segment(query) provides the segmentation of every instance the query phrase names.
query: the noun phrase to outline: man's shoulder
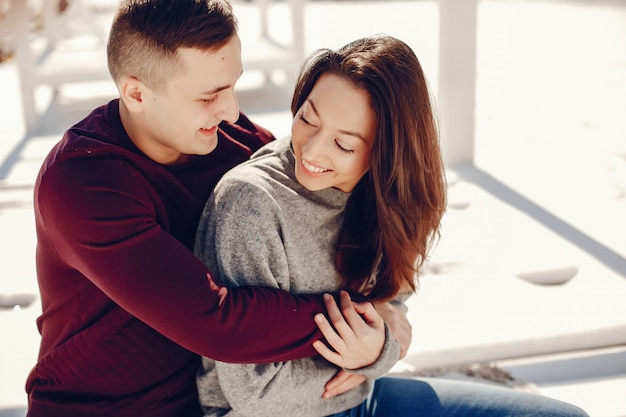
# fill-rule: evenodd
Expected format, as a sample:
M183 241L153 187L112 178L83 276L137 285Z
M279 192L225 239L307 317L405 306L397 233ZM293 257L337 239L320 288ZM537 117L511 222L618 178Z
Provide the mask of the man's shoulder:
M116 99L107 104L96 108L84 118L65 131L62 137L48 157L48 159L58 159L62 156L68 156L72 157L76 156L87 155L95 156L100 153L117 153L125 151L124 146L126 136L121 124L119 117L119 112Z
M57 144L51 149L41 165L36 185L39 186L46 178L55 183L61 181L86 182L87 178L104 180L108 183L129 183L130 175L138 170L148 172L152 167L147 158L142 157L135 149L122 127L118 117L111 115L111 106L116 103L111 102L94 110L82 120L67 130Z
M251 121L244 113L240 113L239 119L234 123L230 123L225 121L220 124L220 128L221 134L238 143L247 148L251 153L268 143L274 141L275 137L269 130Z

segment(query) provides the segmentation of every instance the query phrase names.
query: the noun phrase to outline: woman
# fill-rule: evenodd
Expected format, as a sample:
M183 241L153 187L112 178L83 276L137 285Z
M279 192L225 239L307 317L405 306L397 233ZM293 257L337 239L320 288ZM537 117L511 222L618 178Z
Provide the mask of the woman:
M196 242L196 254L231 285L259 285L277 287L297 293L331 291L342 288L361 293L376 301L401 300L415 290L417 274L437 233L445 205L445 179L434 115L424 74L414 52L401 41L386 35L357 40L336 51L322 49L311 56L302 68L291 104L293 120L291 137L264 146L253 158L225 175L210 198L201 219ZM386 328L384 350L376 362L367 368L346 372L319 357L266 365L236 365L206 360L198 379L199 394L208 416L254 416L423 416L586 415L581 410L563 403L507 389L440 380L381 377L399 357L399 346ZM341 395L327 396L326 383L335 376L343 381L366 381ZM324 347L317 348L328 358Z

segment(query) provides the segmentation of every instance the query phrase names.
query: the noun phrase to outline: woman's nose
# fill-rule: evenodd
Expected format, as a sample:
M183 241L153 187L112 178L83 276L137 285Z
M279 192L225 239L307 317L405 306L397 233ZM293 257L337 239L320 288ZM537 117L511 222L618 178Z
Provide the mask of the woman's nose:
M326 141L324 136L324 132L320 130L313 135L308 138L303 147L303 155L307 159L313 160L318 159L325 153Z

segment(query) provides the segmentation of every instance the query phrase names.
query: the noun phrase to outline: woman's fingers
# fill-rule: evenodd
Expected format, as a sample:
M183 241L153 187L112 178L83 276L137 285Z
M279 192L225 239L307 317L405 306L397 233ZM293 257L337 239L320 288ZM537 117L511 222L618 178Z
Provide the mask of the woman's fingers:
M346 392L357 387L366 380L365 376L351 373L342 369L329 380L325 386L325 390L322 396L325 399L331 398Z
M345 291L340 291L340 299L341 311L338 307L334 299L331 295L327 294L324 295L324 299L326 306L328 315L336 331L341 338L347 341L354 337L354 335L351 325L358 325L359 320L362 324L363 321L352 304L349 294ZM338 348L333 345L336 350Z
M329 345L334 346L338 346L343 342L340 336L335 331L323 314L316 314L315 319L316 323ZM314 349L323 357L328 361L338 366L342 367L342 359L340 354L335 351L330 349L326 344L318 340L313 343Z
M382 351L385 338L384 322L373 306L368 303L361 304L352 302L348 293L342 291L340 295L341 311L330 295L325 295L324 299L327 307L328 315L332 324L321 314L314 317L329 346L320 341L316 341L313 346L320 355L330 362L347 369L355 369L368 366L375 362Z
M369 326L382 326L384 321L383 318L372 303L353 303L354 305L355 311L357 311L361 319L361 325L365 324Z

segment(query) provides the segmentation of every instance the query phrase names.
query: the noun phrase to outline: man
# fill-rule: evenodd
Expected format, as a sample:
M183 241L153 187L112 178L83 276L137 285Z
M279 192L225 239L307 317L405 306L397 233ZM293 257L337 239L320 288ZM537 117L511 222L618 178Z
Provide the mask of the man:
M107 48L109 68L121 97L102 106L68 130L43 163L35 185L34 197L37 239L37 269L43 312L37 323L42 336L38 361L28 378L29 417L116 416L201 416L194 380L201 355L228 362L268 362L289 360L314 355L318 351L346 369L372 364L381 350L384 337L384 323L371 307L361 320L346 295L341 298L345 322L334 302L324 303L321 295L297 297L281 291L261 288L227 289L216 284L206 267L191 253L198 219L210 191L224 172L245 159L273 136L240 114L233 87L242 73L241 48L232 7L224 0L123 0L114 19ZM314 349L311 344L322 336L313 320L314 315L335 353L324 346ZM353 341L370 348L364 356L349 350ZM339 335L321 315L326 309Z

